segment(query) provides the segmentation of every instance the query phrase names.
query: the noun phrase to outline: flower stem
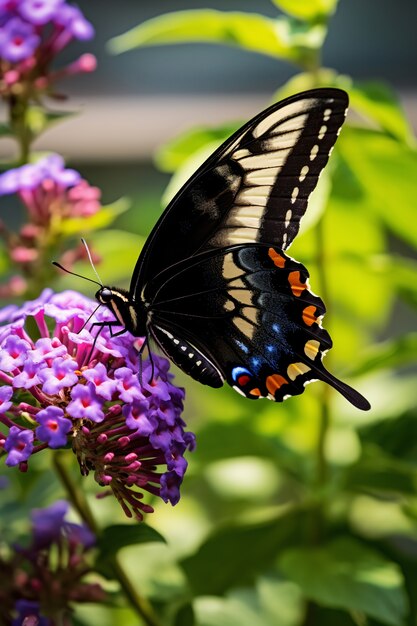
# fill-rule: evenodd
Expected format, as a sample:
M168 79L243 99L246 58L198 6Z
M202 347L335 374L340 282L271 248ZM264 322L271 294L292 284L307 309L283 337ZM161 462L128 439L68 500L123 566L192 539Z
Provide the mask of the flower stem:
M10 125L14 132L15 136L19 146L19 154L18 161L19 165L23 165L29 162L31 141L34 138L28 124L29 102L26 97L10 97L9 112Z
M74 483L65 463L63 453L58 451L54 456L54 465L61 482L65 488L69 499L74 507L77 511L82 519L97 536L101 533L92 512L83 492ZM119 583L126 597L137 614L146 626L161 626L159 620L147 599L138 594L119 561L116 555L109 559L114 577Z

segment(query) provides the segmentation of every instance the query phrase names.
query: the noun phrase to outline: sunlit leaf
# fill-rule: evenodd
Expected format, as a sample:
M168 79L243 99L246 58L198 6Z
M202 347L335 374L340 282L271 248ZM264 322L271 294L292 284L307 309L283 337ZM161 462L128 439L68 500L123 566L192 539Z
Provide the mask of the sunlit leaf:
M323 606L362 612L369 616L379 619L382 623L394 626L403 626L407 608L407 602L404 587L404 583L400 568L375 551L351 538L341 538L318 548L293 548L285 552L279 560L280 567L288 578L297 583L309 598Z
M417 362L417 333L408 333L407 335L403 335L390 340L384 341L383 343L375 344L362 353L361 357L357 360L351 370L351 375L357 375L368 374L381 369L390 368L394 368Z
M191 155L204 148L208 144L214 146L218 141L218 146L231 135L240 125L238 122L234 124L228 124L216 127L203 127L195 128L180 135L164 145L157 153L155 158L158 168L167 172L173 172L183 165Z
M277 7L291 15L297 18L305 20L313 20L326 18L335 11L338 0L272 0Z
M29 109L26 119L27 124L32 133L35 135L39 134L51 125L74 115L75 115L75 112L59 111L48 111L39 106L32 105Z
M415 218L417 207L417 152L379 132L356 128L345 128L339 139L338 147L345 159L368 200L369 206L390 230L398 236L417 248L417 222Z
M110 50L114 53L120 53L140 46L194 42L205 42L229 45L271 56L297 62L304 62L312 51L317 49L322 43L325 35L325 27L321 23L312 26L294 22L286 18L274 20L256 13L228 12L201 9L181 11L165 14L147 21L110 41Z
M348 75L339 74L330 68L320 68L316 74L305 72L299 73L289 79L284 85L280 87L274 95L274 100L279 100L304 90L320 87L334 87L343 89L349 94L349 109L362 117L369 126L379 128L395 138L412 146L415 145L415 137L411 126L406 116L398 97L388 84L374 81L362 82L356 81Z
M59 226L59 232L65 236L70 236L81 233L106 228L112 224L116 218L130 208L130 203L126 198L122 198L112 204L101 208L98 212L93 215L85 217L78 217L66 218Z
M414 134L400 103L397 96L389 86L383 83L377 82L365 82L361 83L354 81L352 85L347 88L349 95L351 108L360 114L371 123L375 123L392 136L411 145L415 143Z
M180 167L176 170L171 179L164 192L162 199L163 204L166 205L170 202L177 192L189 179L196 170L213 152L218 146L220 142L216 140L210 143L207 143L192 154L189 158L185 159Z

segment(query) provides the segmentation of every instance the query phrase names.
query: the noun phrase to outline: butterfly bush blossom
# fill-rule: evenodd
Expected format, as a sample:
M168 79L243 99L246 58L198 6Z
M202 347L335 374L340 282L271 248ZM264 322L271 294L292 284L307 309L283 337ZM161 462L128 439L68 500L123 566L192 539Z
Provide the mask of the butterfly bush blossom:
M77 60L62 68L51 70L51 65L57 55L73 40L90 40L94 35L94 27L84 16L78 7L69 4L64 0L0 0L0 92L3 96L33 99L43 94L54 95L50 89L56 80L64 76L82 72L92 72L96 66L96 58L91 54L83 54Z
M10 233L3 224L0 233L4 241L10 260L23 274L25 278L14 276L0 290L0 296L5 297L19 295L25 291L25 281L30 280L34 275L42 277L45 273L45 251L57 246L59 241L65 236L65 227L69 219L77 219L88 218L96 214L101 208L101 191L82 178L78 171L66 167L63 159L60 155L52 153L34 163L11 169L0 175L0 196L17 194L26 211L27 221L20 229L18 233ZM86 259L86 251L84 246L80 244L76 248L65 253L60 259L69 269L76 261ZM94 262L98 261L97 255L93 254Z
M26 303L20 308L12 304L1 311L0 344L0 429L0 445L6 455L6 464L26 472L30 456L46 448L56 449L70 444L77 457L83 476L92 471L98 484L108 488L104 494L113 493L129 517L133 514L140 519L153 508L142 501L144 490L174 505L180 498L179 490L187 465L184 453L195 448L194 434L185 431L185 424L181 417L184 391L172 384L168 361L156 355L143 363L141 383L138 378L139 356L133 337L127 333L112 339L108 326L102 329L92 327L89 319L96 304L77 293L69 291L58 294L46 289L38 299ZM102 306L93 319L98 323L112 320L112 314Z
M71 615L71 603L96 602L105 600L105 593L99 584L86 581L85 577L90 571L90 554L97 540L87 526L66 521L69 506L67 502L61 500L46 508L31 510L31 537L28 546L16 545L10 546L6 556L0 554L0 568L2 575L2 584L0 588L1 623L17 626L51 626L55 624L70 624L65 618Z

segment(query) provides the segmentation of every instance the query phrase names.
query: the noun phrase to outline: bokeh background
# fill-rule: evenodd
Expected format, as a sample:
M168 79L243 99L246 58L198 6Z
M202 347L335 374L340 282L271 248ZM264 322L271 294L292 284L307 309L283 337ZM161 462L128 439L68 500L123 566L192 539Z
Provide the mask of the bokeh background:
M280 405L248 402L229 389L215 390L204 388L174 369L178 382L187 388L185 419L198 438L198 450L189 457L190 465L176 509L159 503L147 522L161 532L169 543L126 548L122 556L135 584L165 612L167 624L209 626L313 626L416 626L417 566L417 417L415 308L417 303L416 258L417 235L416 156L409 138L403 165L399 136L387 129L396 116L387 104L385 126L367 151L355 147L356 130L346 134L333 188L326 205L325 258L329 299L325 326L331 331L335 346L329 358L331 369L360 389L374 405L368 415L357 412L342 399L327 395L321 383L309 386L303 395ZM162 211L164 194L171 177L163 145L196 126L221 126L246 120L270 103L275 92L300 71L288 62L230 46L193 43L181 45L140 47L117 56L110 54L107 41L146 20L174 10L202 8L254 12L275 18L278 8L266 0L172 2L168 1L102 0L98 3L80 1L79 6L98 30L88 49L98 57L98 71L61 85L69 99L58 107L78 114L47 131L34 147L58 152L90 182L102 189L104 205L125 196L131 204L112 229L95 240L104 263L98 268L104 279L127 286L139 246ZM416 22L417 4L412 0L342 0L330 22L321 63L360 81L380 81L390 85L399 97L411 127L417 128ZM37 489L15 485L21 511L38 502L47 502L60 493L60 486L45 475L46 461L40 459L31 475ZM78 607L79 624L137 624L137 619L126 607ZM314 227L301 234L291 253L310 268L313 290L321 292ZM123 517L111 500L94 501L94 486L88 482L92 504L104 526ZM88 286L65 276L59 285L88 292ZM7 139L0 144L0 157L7 158L12 147ZM74 43L69 55L84 51L87 46Z

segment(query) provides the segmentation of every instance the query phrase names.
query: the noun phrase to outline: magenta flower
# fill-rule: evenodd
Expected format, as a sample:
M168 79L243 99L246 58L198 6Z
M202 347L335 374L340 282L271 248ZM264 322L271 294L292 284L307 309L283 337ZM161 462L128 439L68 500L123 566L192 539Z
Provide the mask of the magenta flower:
M16 16L4 23L0 30L0 56L8 61L15 63L23 60L33 55L40 41L40 37L37 35L33 26Z
M37 25L44 25L58 15L58 13L63 3L63 0L21 0L19 7L20 15L26 19L30 23Z
M66 418L63 409L54 406L50 406L37 413L36 418L37 422L41 425L36 428L36 436L39 440L47 443L50 448L59 448L65 446L68 441L68 434L71 430L73 425L71 420Z
M25 429L12 426L9 431L9 434L4 443L4 449L8 454L6 461L6 465L11 466L19 465L28 460L33 451L33 446L34 434L32 430Z
M139 359L133 338L128 334L113 338L106 327L95 340L85 323L97 304L74 292L55 294L47 289L38 299L27 303L21 308L7 307L0 315L5 323L0 329L0 419L6 432L0 443L7 455L6 464L26 470L31 456L47 447L55 449L71 444L84 476L93 470L96 481L116 496L127 515L142 518L144 513L152 511L152 507L143 501L144 490L174 505L179 499L179 490L187 465L184 454L195 447L194 434L185 432L185 424L181 418L184 390L173 386L167 360L153 354L153 367L146 361L143 368L142 387L138 379ZM107 308L97 310L95 319L100 322L110 321L111 315ZM36 340L32 339L33 325L28 325L28 319L36 322Z

